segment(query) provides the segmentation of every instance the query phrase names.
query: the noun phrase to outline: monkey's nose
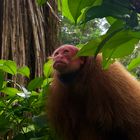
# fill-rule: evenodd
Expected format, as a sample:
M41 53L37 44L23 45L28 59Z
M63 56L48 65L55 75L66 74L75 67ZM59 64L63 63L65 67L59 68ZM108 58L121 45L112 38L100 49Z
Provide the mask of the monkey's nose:
M63 55L59 54L61 55L57 55L56 60L59 60L60 58L60 60L64 58Z

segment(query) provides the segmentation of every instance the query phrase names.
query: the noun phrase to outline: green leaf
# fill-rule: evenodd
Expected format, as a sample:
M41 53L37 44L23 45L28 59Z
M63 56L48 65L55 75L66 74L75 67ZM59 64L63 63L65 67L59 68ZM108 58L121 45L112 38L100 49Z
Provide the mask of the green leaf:
M101 38L97 38L97 39L89 41L87 44L83 45L79 45L81 46L82 46L82 47L78 53L77 56L94 56L95 53L99 44L101 43L102 39Z
M133 59L127 67L128 70L130 71L135 68L139 66L140 64L140 57L136 57L138 58Z
M107 49L103 51L105 52L102 52L109 56L111 56L111 58L121 58L128 55L132 53L135 47L135 44L137 44L139 40L137 39L130 39L130 40L119 45L113 48L114 49L108 49L110 50Z
M125 19L125 15L128 14L130 14L129 6L129 2L128 0L124 0L122 4L121 0L105 0L107 1L103 1L102 5L98 6L94 6L89 9L86 13L85 16L85 20L86 22L95 18L100 18L112 16L112 17L122 19L122 18Z
M68 0L58 0L58 7L59 11L61 11L63 16L64 16L69 19L73 24L74 22L74 20L70 12L68 5Z
M101 53L101 51L104 47L107 42L113 37L124 29L123 24L120 20L116 20L118 21L114 22L110 28L105 35L101 36L102 40L98 46L97 47L95 54L95 57L100 51Z
M43 82L42 87L44 87L50 84L53 80L53 78L46 78Z
M53 62L54 61L50 60L48 62L44 64L44 69L43 67L44 74L46 78L49 78L53 70L52 64L53 66Z
M0 66L4 66L2 65L7 61L5 60L4 60L0 59Z
M107 59L107 61L104 59L103 58L102 65L102 66L104 70L108 69L111 64L116 60L114 59L110 58L112 59Z
M16 89L17 88L6 87L1 90L0 91L1 92L2 92L10 96L11 97L15 96L17 93L22 92Z
M115 18L111 17L106 17L106 19L111 26L116 20Z
M140 31L129 31L129 35L130 35L135 38L140 39Z
M29 79L30 74L30 70L27 66L23 66L25 67L18 68L17 72L20 74L24 75L22 76L27 76Z
M104 46L108 41L108 39L109 41L111 37L112 39L112 37L123 29L124 28L120 26L122 26L120 21L118 20L113 24L112 25L108 31L107 34L106 34L102 36L99 36L101 37L94 40L89 41L87 44L83 45L82 49L79 51L78 56L84 56L95 55L96 57L97 53L99 53L101 51Z
M111 34L117 30L121 29L122 28L123 30L124 26L125 26L123 21L121 20L115 20L111 26L110 27L106 34L107 37L110 33Z
M106 65L106 64L109 60L111 58L120 58L130 54L133 50L135 46L136 42L137 44L139 39L135 38L132 36L130 31L126 30L124 31L119 32L116 34L105 43L102 52L103 50L104 65Z
M103 49L113 49L121 45L122 44L127 43L125 42L129 41L134 38L129 32L129 30L125 30L117 33L108 40L107 41L104 45Z
M32 91L31 95L34 96L39 96L38 92L34 91Z
M83 9L87 7L92 5L96 0L68 0L68 6L72 16L76 24L77 22L78 17L81 15L82 8Z
M35 90L37 88L41 87L41 86L43 82L43 77L38 77L34 79L28 84L27 90L28 89L30 91Z
M47 0L36 0L36 2L37 2L39 6L41 6L47 2Z
M0 70L0 91L2 89L4 80L4 72Z
M3 70L3 71L8 73L14 75L17 73L17 66L15 62L10 60L1 60L0 63L0 69Z
M133 38L129 40L130 41L123 42L119 45L118 46L114 46L114 48L110 49L104 49L103 52L103 66L104 68L108 67L111 62L110 61L114 61L115 58L121 58L128 55L132 53L135 47L135 44L138 43L138 39L135 39ZM113 60L112 59L113 57Z

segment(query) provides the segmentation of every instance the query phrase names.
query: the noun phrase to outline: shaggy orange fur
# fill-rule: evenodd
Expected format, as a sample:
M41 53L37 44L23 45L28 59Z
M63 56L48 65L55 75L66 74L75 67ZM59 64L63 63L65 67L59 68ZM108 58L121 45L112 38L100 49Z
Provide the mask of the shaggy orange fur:
M85 57L84 63L76 73L70 82L66 83L60 79L61 75L57 70L54 73L54 80L51 87L51 91L50 95L48 99L48 111L47 111L51 126L54 128L56 133L64 140L140 140L140 83L132 76L125 69L118 61L112 64L108 70L103 70L101 64L102 59L101 55L98 55L95 61L92 57Z

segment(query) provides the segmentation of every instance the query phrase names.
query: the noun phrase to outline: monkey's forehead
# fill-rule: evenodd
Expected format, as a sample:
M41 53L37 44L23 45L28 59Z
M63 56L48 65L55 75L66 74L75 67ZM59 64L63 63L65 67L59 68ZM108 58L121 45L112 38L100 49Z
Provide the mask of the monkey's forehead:
M54 52L54 53L58 51L64 50L65 49L69 49L70 51L77 52L79 49L75 46L67 44L65 45L63 45L57 48Z

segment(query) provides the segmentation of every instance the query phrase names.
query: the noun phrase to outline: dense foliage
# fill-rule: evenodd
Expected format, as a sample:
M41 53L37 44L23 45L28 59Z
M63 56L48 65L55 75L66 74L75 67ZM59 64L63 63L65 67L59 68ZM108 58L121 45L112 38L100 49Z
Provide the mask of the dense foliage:
M29 82L26 87L23 86L18 83L16 83L12 80L5 78L5 74L9 74L6 76L9 77L12 75L16 77L19 74L21 74L29 79L30 71L28 67L17 68L15 61L5 60L1 60L0 63L0 139L19 140L29 140L27 139L33 140L37 139L38 140L45 140L49 139L50 140L52 139L52 135L47 124L46 115L44 112L49 85L51 81L51 78L49 78L51 70L51 61L48 62L44 64L44 77L37 77Z

